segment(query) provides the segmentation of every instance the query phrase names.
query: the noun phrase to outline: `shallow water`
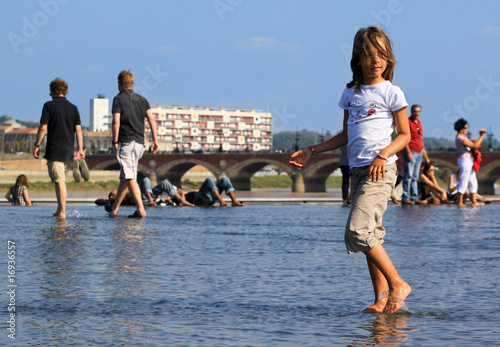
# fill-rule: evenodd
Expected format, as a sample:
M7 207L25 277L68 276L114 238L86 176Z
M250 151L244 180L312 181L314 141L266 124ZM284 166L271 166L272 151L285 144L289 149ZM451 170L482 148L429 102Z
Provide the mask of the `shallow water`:
M26 208L2 207L0 214L2 229L0 256L3 261L4 283L0 303L3 307L0 334L1 345L32 346L60 345L193 346L385 346L500 346L500 270L500 205L460 209L453 206L415 206L402 208L391 204L383 219L388 232L384 246L404 279L411 284L413 291L406 301L413 313L378 315L360 313L374 300L364 255L346 255L342 232L349 209L336 205L254 206L239 208L187 208L159 207L148 210L148 218L136 221L125 217L134 211L131 207L122 207L120 217L108 218L102 207L86 206L81 207L69 206L67 221L58 221L50 217L55 206ZM9 304L7 262L8 240L16 245L15 301L16 341L8 337Z

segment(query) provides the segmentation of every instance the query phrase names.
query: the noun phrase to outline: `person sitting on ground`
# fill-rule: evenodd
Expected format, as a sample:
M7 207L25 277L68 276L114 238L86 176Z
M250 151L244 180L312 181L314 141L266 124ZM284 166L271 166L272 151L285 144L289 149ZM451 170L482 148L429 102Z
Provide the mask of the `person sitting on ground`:
M31 206L32 204L29 198L28 193L29 184L27 176L22 174L17 177L15 185L11 186L6 195L5 194L5 198L15 206Z
M163 193L167 193L171 199L177 201L179 206L193 206L195 205L185 200L185 194L167 180L163 180L158 184L155 187L151 188L151 181L148 177L144 177L140 185L141 195L143 202L144 206L156 206L156 201Z
M447 187L449 200L455 202L459 201L458 200L457 189L460 176L459 174L459 170L458 169L454 175L452 172L448 178L448 183ZM477 193L476 194L476 198L478 202L482 202L486 204L492 203L490 202L492 201L488 199ZM471 200L469 189L468 191L468 187L463 197L464 204L467 199Z
M228 204L221 196L219 192L225 191L231 200L233 207L244 206L244 203L239 202L236 197L234 188L229 178L227 177L223 177L215 183L213 179L209 177L203 183L199 190L191 192L185 194L185 198L188 202L197 206L204 206L206 207L211 206L218 201L221 207L227 206Z
M441 203L447 202L448 198L445 190L440 187L435 176L435 166L431 163L426 163L420 176L418 180L418 183L422 184L422 196L421 200L426 202L431 201L438 201L431 198L438 198Z

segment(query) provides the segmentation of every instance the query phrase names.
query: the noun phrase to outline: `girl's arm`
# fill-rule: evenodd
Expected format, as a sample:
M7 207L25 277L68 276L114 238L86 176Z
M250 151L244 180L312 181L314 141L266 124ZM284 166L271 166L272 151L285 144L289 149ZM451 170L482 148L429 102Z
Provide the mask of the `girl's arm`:
M350 112L344 109L343 131L330 139L320 144L313 146L317 154L339 148L347 144L348 141L347 136L347 120ZM301 168L305 166L310 159L312 158L313 154L311 148L304 148L292 154L291 158L295 160L290 160L289 163L294 166Z
M484 138L486 131L485 129L481 129L479 133L480 135L477 141L475 142L472 141L467 138L465 138L462 142L463 145L468 147L471 149L478 149L480 146Z
M395 120L398 136L386 147L379 152L380 157L387 158L403 149L409 143L411 138L409 124L406 112L406 107L404 107L392 113ZM369 168L368 175L369 179L371 177L373 181L378 181L380 177L385 179L385 172L387 160L384 159L377 156L373 161Z
M29 198L28 191L26 188L23 192L23 195L25 202L27 206L31 206L32 204Z
M6 199L10 202L12 202L12 197L11 199L12 194L10 190L10 188L5 196Z
M444 192L444 191L439 185L436 180L435 176L431 178L422 173L419 178L419 181L423 182L422 181L430 187L442 192Z

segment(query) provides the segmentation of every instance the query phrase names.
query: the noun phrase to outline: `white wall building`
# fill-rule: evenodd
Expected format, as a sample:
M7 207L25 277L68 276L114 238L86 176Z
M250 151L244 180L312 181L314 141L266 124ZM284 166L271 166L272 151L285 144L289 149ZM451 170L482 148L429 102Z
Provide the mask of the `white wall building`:
M98 94L98 98L90 100L90 130L94 132L107 131L111 130L110 124L111 118L109 107L109 99L106 99L104 94Z
M158 136L161 151L172 151L178 148L181 152L185 150L215 152L220 148L224 151L272 151L272 113L255 110L236 109L232 110L221 108L217 109L207 107L203 108L197 107L165 106L156 105L151 108L157 123ZM149 124L146 122L147 141L151 139Z

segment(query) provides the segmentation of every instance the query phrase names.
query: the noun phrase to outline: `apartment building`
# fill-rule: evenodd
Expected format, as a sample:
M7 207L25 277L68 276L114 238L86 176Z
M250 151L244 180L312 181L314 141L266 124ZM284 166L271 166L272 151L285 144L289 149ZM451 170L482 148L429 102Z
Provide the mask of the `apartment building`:
M109 99L105 98L105 94L98 94L98 97L90 100L90 131L95 132L106 131L110 130L111 115L109 109Z
M214 108L170 106L155 105L151 108L157 124L158 135L161 151L201 151L205 152L230 151L272 151L272 113L255 110ZM146 123L147 140L151 139L149 124Z

